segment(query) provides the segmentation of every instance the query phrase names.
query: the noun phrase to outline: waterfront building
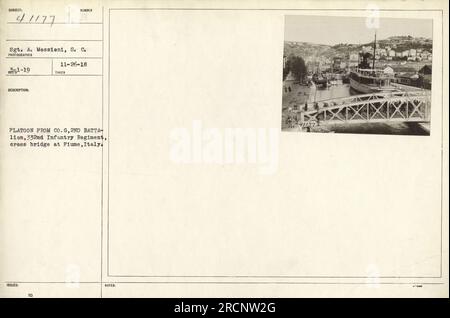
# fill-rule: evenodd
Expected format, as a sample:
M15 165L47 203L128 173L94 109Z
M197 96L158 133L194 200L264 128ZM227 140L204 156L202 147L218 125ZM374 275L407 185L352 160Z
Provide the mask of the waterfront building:
M406 73L396 77L398 81L398 83L405 85L411 86L420 87L422 86L422 82L421 79L418 74L414 74Z
M424 65L418 72L419 75L426 76L431 80L432 70L432 65L430 64L426 64L428 65Z
M423 87L427 89L431 89L432 71L432 65L424 65L418 72L419 75L422 79Z
M392 70L393 69L396 76L405 75L405 74L408 75L408 74L412 76L412 75L416 74L416 69L412 68L414 67L402 66L392 66Z
M385 66L383 69L383 73L386 74L390 75L394 75L394 70L391 66L387 65L389 66Z

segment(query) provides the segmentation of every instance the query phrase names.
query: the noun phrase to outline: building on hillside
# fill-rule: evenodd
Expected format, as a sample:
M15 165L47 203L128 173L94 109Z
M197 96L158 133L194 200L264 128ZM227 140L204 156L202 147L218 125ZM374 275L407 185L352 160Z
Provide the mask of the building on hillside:
M362 52L365 53L369 52L373 52L373 47L371 46L363 46L362 48Z
M431 60L432 58L432 54L429 52L425 50L420 53L420 57L424 60Z
M357 67L359 63L359 54L357 53L349 53L347 67Z
M359 57L358 53L350 53L349 56L349 62L358 62L359 58Z

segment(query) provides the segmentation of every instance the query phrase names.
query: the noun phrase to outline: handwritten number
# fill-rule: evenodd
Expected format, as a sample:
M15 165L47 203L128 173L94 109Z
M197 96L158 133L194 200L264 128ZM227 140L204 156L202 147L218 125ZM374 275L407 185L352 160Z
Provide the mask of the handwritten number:
M29 19L28 23L35 23L50 24L52 27L55 22L55 15L42 15L44 16L39 15L35 16L36 15L31 15ZM21 23L23 22L26 15L25 13L24 13L17 15L16 20L17 22ZM46 23L46 22L49 17L49 23Z
M25 16L25 13L22 14L17 16L16 20L20 23L22 22Z

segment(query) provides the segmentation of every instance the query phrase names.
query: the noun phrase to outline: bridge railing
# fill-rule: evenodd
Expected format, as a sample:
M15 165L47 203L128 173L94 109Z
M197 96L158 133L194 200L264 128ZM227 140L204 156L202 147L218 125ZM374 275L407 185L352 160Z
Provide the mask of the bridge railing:
M417 121L429 121L430 117L431 92L426 90L415 90L413 91L395 91L351 96L347 97L330 99L315 103L312 109L295 111L299 116L299 123L303 124L308 122L319 121L328 121L335 120L346 121L355 119L364 121L377 120L396 120Z
M430 96L431 92L428 90L421 89L419 90L410 90L383 92L367 94L349 96L345 97L328 99L315 102L310 102L306 103L306 108L299 106L298 112L314 112L321 108L337 106L348 104L352 104L356 103L365 102L373 100L387 99L394 98L413 98L425 96Z

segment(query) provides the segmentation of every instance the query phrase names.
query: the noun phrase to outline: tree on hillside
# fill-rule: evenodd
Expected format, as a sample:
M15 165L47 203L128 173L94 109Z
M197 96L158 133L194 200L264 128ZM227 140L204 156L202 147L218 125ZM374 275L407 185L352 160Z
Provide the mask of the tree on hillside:
M284 68L283 69L283 81L284 81L289 73L290 69L289 70L289 65L290 64L286 63L286 67Z
M285 63L284 67L283 68L283 81L285 80L290 71L290 67L289 58Z
M302 82L307 74L307 69L304 61L301 57L295 56L290 59L289 64L290 70L295 78L295 79Z

